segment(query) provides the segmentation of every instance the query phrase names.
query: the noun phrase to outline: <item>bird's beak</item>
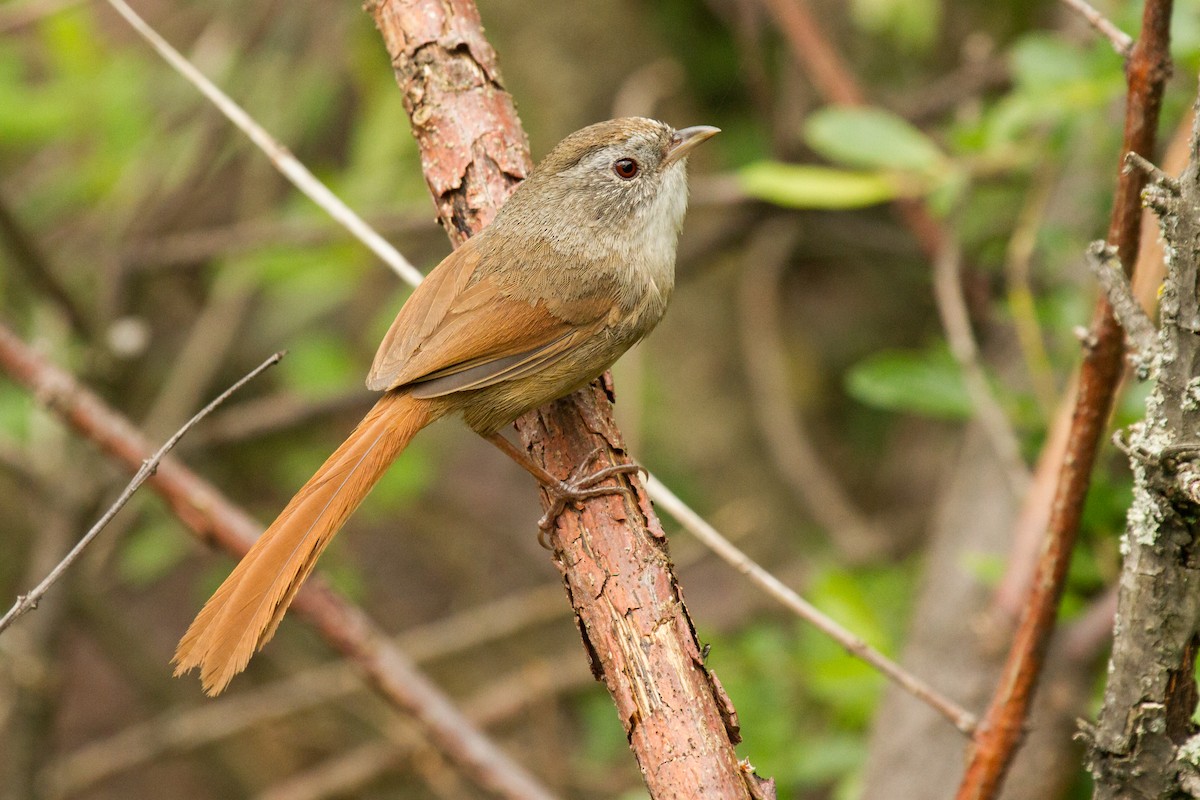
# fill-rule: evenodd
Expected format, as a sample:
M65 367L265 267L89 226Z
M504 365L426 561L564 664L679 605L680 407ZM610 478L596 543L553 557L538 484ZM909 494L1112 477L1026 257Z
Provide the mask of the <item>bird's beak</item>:
M718 127L702 126L689 127L676 131L670 140L663 166L667 166L683 159L696 147L721 131Z

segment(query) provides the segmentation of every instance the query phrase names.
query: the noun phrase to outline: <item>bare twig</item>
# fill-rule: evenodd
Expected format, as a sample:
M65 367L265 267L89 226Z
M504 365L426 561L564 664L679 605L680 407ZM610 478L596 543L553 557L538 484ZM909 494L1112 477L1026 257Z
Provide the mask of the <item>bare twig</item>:
M1119 28L1085 0L1061 0L1065 5L1078 13L1096 30L1108 39L1116 52L1124 58L1130 58L1134 42L1133 38Z
M1029 486L1029 471L1021 457L1018 439L1003 409L995 398L982 365L979 350L973 334L960 279L961 250L953 237L946 236L942 251L935 260L933 281L936 304L951 352L962 372L965 386L981 425L1004 467L1014 497L1021 498Z
M109 4L181 75L191 83L266 154L276 168L301 191L340 223L407 282L414 285L421 281L421 273L322 183L243 109L207 78L153 29L123 0L108 0Z
M988 800L996 796L1019 743L1055 618L1099 443L1121 373L1122 333L1112 314L1106 298L1101 297L1094 312L1090 340L1081 369L1070 434L1045 540L1019 623L996 692L974 738L970 761L957 795L958 800ZM1169 34L1172 0L1145 0L1140 38L1134 47L1127 71L1128 88L1122 152L1152 153L1165 84L1170 71ZM1121 263L1133 266L1138 252L1141 217L1140 193L1146 179L1143 173L1120 170L1107 240L1116 246Z
M895 683L939 712L963 733L970 735L976 728L976 717L952 701L847 630L802 598L738 549L714 528L684 504L651 474L646 485L651 488L658 503L690 532L705 543L715 553L765 592L843 647L850 654L870 664Z
M1102 240L1092 243L1087 252L1089 266L1105 291L1115 317L1121 325L1139 363L1143 370L1149 366L1157 349L1157 333L1153 323L1133 293L1132 287L1115 249Z
M77 560L87 546L125 505L141 485L154 474L163 457L201 420L243 386L261 373L281 360L285 353L277 352L214 399L187 422L144 462L127 486L99 520L33 590L18 597L16 602L0 620L0 634L20 616L36 608L40 600L69 567Z

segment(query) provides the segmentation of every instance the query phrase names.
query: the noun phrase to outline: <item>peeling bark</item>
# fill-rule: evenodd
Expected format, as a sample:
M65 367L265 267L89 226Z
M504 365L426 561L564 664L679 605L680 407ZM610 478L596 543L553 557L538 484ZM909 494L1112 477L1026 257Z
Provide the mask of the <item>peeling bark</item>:
M1159 175L1143 194L1147 204L1158 214L1166 247L1168 276L1162 292L1157 350L1153 357L1153 387L1143 420L1130 428L1129 450L1135 485L1122 546L1124 559L1108 684L1098 724L1084 733L1090 741L1090 767L1096 779L1096 800L1200 797L1200 739L1191 720L1198 697L1193 672L1200 635L1200 556L1197 552L1200 508L1191 477L1200 466L1200 251L1200 166L1197 162L1200 127L1193 129L1191 161L1179 182Z

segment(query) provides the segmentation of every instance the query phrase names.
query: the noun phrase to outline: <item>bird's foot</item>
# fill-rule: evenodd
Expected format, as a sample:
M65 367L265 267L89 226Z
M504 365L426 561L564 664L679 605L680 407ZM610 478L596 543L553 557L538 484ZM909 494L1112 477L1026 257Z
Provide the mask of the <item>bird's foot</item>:
M553 502L539 521L539 542L549 550L545 536L553 528L558 517L570 503L576 503L591 498L614 494L629 494L629 488L624 485L596 485L613 476L646 471L640 464L632 463L611 465L589 473L585 472L593 458L605 450L597 448L574 470L569 478L544 485L552 496Z

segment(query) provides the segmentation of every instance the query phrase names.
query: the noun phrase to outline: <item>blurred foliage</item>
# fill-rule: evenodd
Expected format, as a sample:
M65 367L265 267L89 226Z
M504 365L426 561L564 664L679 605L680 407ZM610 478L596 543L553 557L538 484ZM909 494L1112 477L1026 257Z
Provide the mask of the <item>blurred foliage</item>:
M561 31L546 28L555 11L528 1L480 4L538 155L570 129L610 114L623 89L653 94L663 118L717 123L725 132L696 157L697 182L671 314L618 394L635 455L772 568L803 565L805 596L889 655L898 654L906 632L936 491L973 406L929 304L928 267L884 203L918 197L956 231L965 255L967 292L993 386L1032 462L1045 438L1048 413L1034 393L1040 366L1010 343L1022 325L1044 346L1052 390L1062 391L1079 356L1075 328L1088 322L1094 290L1082 267L1083 246L1105 230L1121 137L1122 59L1055 2L946 3L942 0L857 0L816 4L874 104L860 109L825 105L766 18L730 1L600 2ZM201 380L204 400L276 348L291 351L283 365L246 390L245 401L274 397L313 409L360 386L373 350L407 291L344 234L295 238L288 231L331 230L321 214L276 176L262 157L99 4L51 12L0 36L0 200L29 230L58 278L100 333L92 341L73 334L7 250L0 249L0 314L139 423L160 403L186 345L214 300L247 294L247 308L221 328L233 340ZM396 242L425 269L446 253L379 35L353 3L322 16L302 4L152 2L144 10L190 56L361 213L402 220ZM390 471L321 567L396 630L558 578L530 533L536 511L527 478L481 455L484 446L443 426L422 437ZM738 595L739 577L704 578L703 565L681 577L716 670L737 707L746 740L738 752L779 782L781 798L856 798L883 680L816 632ZM73 715L54 736L61 755L142 709L194 703L192 684L155 685L180 626L229 567L226 559L201 558L159 502L137 500L124 533L73 590L146 630L146 653L101 653L63 637L63 704ZM775 387L808 423L830 471L898 540L888 556L852 566L814 524L770 458L746 377L735 298L743 281L745 241L760 221L791 219L802 235L777 287L785 371L795 386ZM539 711L513 738L571 797L641 796L622 731L606 694L594 687ZM339 409L250 437L197 446L183 456L260 516L270 516L336 444L360 411ZM145 781L85 796L147 796L147 786L179 785L178 796L212 797L202 776L218 770L244 796L329 754L322 743L375 735L374 714L328 714L308 741L305 720L267 748L258 774L220 752L147 770ZM1062 609L1071 620L1114 582L1130 480L1117 455L1097 469ZM0 380L0 448L27 448L40 463L72 466L72 507L82 530L109 482L100 457L63 439L13 384ZM456 687L483 684L537 652L579 646L566 624L438 666L438 678ZM0 472L0 506L7 521L0 588L18 590L29 582L21 570L38 539L39 494ZM1164 140L1190 104L1200 63L1200 17L1193 2L1177 2L1173 31L1176 74L1165 103ZM1023 210L1043 184L1050 198L1035 220L1028 266L1033 317L1011 303L1013 244ZM934 83L991 63L1001 79L972 85L918 113ZM200 235L211 249L163 261L138 261L139 246L177 244L181 235ZM400 770L360 796L424 797L420 782ZM678 84L640 87L637 70L664 59L679 67ZM992 586L1004 572L1004 558L982 552L962 567ZM1117 409L1118 426L1140 417L1145 388L1132 386ZM1123 0L1106 8L1125 30L1136 31L1140 3ZM305 641L285 623L271 653L298 652ZM87 681L99 659L117 691L95 693ZM115 345L120 322L147 333L141 346ZM557 87L560 103L532 105L544 81ZM245 227L268 231L242 242Z

